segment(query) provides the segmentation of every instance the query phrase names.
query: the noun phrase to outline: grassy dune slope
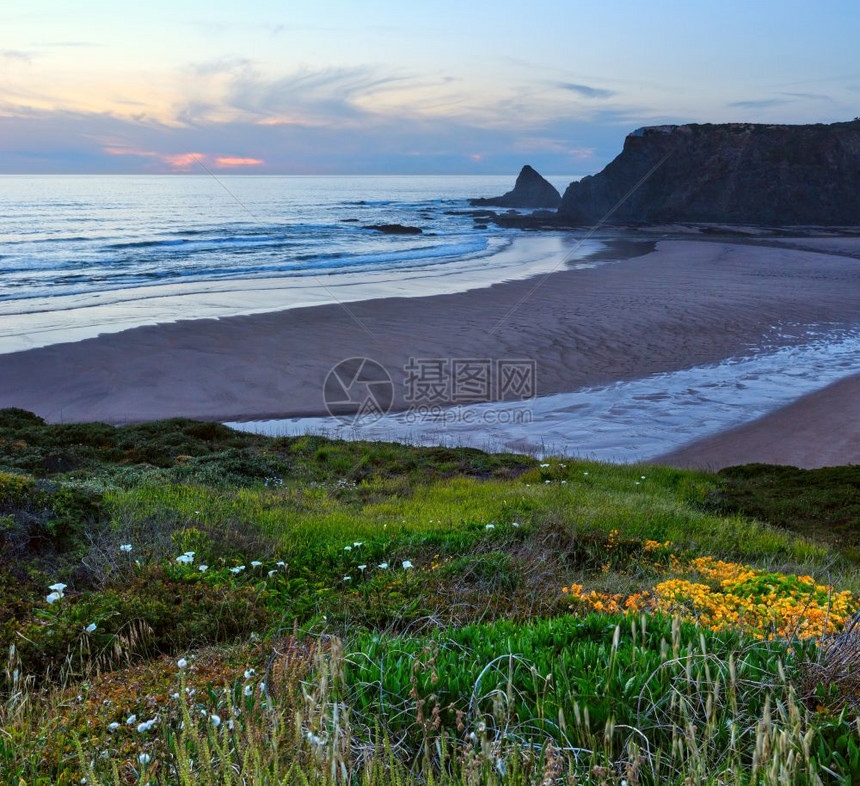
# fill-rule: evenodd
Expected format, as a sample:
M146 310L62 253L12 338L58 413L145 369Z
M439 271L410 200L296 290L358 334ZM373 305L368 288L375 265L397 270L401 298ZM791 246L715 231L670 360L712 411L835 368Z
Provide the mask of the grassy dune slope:
M860 586L855 550L847 546L858 527L853 467L807 485L792 475L780 497L780 476L755 467L714 476L665 468L625 466L380 443L344 443L313 437L267 440L206 423L171 421L118 428L100 424L51 426L20 410L0 411L0 641L9 657L0 681L0 783L458 783L829 783L860 777L856 635L849 629Z

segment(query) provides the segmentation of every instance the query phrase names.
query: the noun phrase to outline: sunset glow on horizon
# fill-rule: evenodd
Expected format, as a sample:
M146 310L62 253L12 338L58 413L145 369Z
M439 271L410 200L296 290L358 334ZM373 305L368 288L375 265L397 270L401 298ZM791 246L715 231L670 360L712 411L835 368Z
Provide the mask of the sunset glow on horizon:
M860 78L854 36L860 12L851 2L834 2L827 16L802 2L768 0L752 7L736 0L708 9L673 0L651 9L628 1L607 6L537 0L527 8L508 0L461 5L444 0L429 9L376 1L360 5L338 0L321 3L256 0L242 4L207 4L194 0L177 6L158 0L144 6L35 0L27 6L0 12L2 83L0 94L0 172L188 172L197 160L219 169L265 173L511 173L527 160L542 171L586 174L598 170L614 156L629 131L643 125L679 122L835 122L860 115Z

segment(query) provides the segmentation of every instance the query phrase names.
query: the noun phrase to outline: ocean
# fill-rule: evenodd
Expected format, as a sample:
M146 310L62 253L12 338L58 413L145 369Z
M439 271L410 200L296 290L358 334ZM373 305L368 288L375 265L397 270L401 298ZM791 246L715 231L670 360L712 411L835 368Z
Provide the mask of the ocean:
M174 175L168 176L0 176L0 302L91 294L176 283L193 283L255 278L280 278L433 268L443 272L446 265L482 258L497 251L512 233L490 225L481 229L465 212L470 197L499 195L513 187L513 176L243 176ZM422 235L385 235L361 226L398 223L422 228ZM549 178L561 192L574 177L558 176Z

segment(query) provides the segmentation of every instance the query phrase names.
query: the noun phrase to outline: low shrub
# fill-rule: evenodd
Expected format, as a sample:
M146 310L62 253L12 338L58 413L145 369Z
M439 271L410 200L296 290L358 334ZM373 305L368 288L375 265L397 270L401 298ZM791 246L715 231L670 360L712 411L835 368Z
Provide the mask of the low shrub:
M209 643L228 642L265 629L271 618L255 586L220 583L195 572L178 573L168 568L152 566L140 570L128 584L83 594L67 593L62 599L50 604L40 603L24 621L15 626L14 637L8 629L0 646L16 643L23 669L26 673L55 678L85 677L146 656L182 651Z

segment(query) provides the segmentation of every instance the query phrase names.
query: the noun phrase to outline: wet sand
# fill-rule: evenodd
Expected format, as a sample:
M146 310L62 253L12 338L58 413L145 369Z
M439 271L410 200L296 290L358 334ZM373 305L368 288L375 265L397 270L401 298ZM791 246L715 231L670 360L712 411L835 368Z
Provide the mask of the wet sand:
M860 464L860 373L833 384L755 421L698 441L655 459L653 463L682 467L718 470L728 466L750 463L784 464L807 469L848 464Z
M397 297L260 314L141 327L109 335L0 356L0 406L21 406L54 421L130 422L173 416L236 420L325 414L321 389L327 373L340 360L355 356L373 357L389 370L399 393L394 407L404 408L403 370L410 358L524 358L536 360L538 395L548 395L716 362L765 346L771 348L793 342L811 325L853 326L859 322L860 261L852 256L772 245L672 239L659 241L653 252L593 268L504 283L466 292L425 297Z

